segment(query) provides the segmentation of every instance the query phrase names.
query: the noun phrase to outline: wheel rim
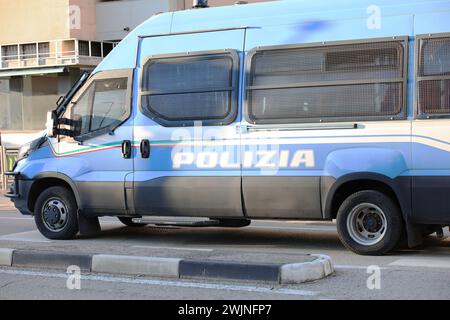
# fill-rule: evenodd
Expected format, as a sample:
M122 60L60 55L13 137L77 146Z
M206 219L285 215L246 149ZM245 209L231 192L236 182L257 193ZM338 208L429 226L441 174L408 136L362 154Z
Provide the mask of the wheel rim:
M42 219L46 228L53 232L58 232L64 229L67 223L68 219L68 211L66 206L64 202L60 199L56 198L52 198L45 203L42 210Z
M387 228L387 224L386 217L382 209L373 204L367 203L363 203L353 208L347 219L347 229L351 238L359 244L366 246L374 245L380 242L385 236Z

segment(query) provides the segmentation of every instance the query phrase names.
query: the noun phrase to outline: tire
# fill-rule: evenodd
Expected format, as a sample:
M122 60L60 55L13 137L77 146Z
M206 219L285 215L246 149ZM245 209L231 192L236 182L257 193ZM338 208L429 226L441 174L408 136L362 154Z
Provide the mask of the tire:
M43 191L39 196L36 202L34 213L34 217L36 225L41 234L45 237L52 240L66 240L73 239L79 231L78 218L77 214L78 208L76 201L71 191L64 187L56 186L58 187L51 187Z
M395 248L400 241L403 231L404 225L400 210L393 200L386 195L380 192L372 190L366 190L351 195L343 202L338 211L337 218L337 228L340 240L346 248L360 255L372 255L374 256L387 254Z
M119 220L125 225L129 227L139 228L140 227L144 227L148 224L142 223L136 223L131 220L134 218L128 217L118 217Z

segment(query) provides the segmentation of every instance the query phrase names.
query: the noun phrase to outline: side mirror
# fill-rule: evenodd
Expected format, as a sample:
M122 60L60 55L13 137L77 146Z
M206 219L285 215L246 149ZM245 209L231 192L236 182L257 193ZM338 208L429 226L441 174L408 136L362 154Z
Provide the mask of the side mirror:
M54 111L49 111L47 112L46 131L47 137L55 137L56 118L56 115Z

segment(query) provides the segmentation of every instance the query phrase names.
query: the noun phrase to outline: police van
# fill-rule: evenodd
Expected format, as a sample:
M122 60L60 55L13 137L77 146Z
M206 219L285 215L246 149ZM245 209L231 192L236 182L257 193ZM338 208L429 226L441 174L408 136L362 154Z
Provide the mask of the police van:
M420 244L424 236L450 225L450 2L446 0L395 0L292 1L288 0L160 14L152 17L128 35L90 75L85 74L49 114L46 134L24 147L11 175L16 177L8 195L23 214L34 215L37 227L44 236L51 239L71 239L77 235L100 231L99 216L114 216L130 227L146 223L196 226L245 227L253 220L336 220L339 236L345 246L358 254L379 255L392 251L405 239L410 247Z

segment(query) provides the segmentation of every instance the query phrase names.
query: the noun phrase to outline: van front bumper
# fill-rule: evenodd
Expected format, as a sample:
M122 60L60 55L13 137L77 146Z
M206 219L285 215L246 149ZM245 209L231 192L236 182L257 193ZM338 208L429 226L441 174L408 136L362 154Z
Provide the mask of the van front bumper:
M31 180L25 180L21 178L20 172L6 172L5 175L8 176L14 176L14 181L10 187L10 191L4 196L11 200L16 208L24 215L32 215L32 213L28 207L28 199L29 194L33 181Z

